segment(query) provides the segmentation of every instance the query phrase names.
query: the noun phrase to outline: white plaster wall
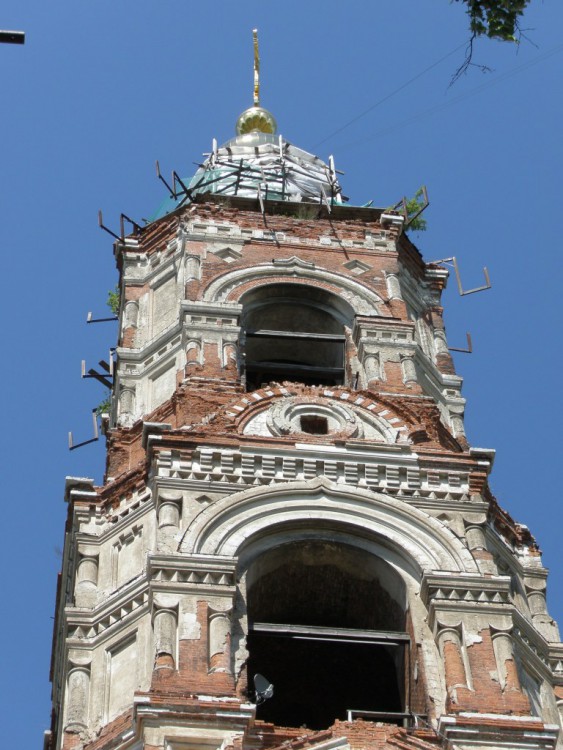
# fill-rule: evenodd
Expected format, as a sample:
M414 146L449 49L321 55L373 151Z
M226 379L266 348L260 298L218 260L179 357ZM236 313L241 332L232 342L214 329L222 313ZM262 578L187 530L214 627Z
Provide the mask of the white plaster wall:
M136 633L127 640L115 646L107 651L107 680L106 689L108 710L106 718L110 721L122 712L131 704L134 692L138 684L138 647Z
M178 315L178 308L176 290L176 277L174 276L169 278L158 286L153 289L152 296L152 338L156 337L161 333L177 319Z
M147 553L155 548L155 520L153 504L149 502L145 506L142 513L133 515L128 523L121 522L109 529L102 537L99 543L98 598L99 603L107 602L115 591L140 575L146 568Z
M152 631L149 612L145 612L142 616L122 627L116 628L114 633L109 635L95 646L92 651L90 699L88 730L93 734L102 726L132 705L133 693L137 690L149 690L152 670Z
M152 411L158 406L166 401L174 393L176 385L176 364L174 359L172 362L168 363L167 367L151 378L149 388L148 411Z

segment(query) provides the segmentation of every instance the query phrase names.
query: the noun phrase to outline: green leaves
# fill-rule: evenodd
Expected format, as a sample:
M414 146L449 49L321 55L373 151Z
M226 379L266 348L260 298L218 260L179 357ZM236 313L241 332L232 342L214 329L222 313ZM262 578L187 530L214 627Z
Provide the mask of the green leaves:
M102 402L96 407L96 416L100 418L103 413L109 413L111 409L111 391L108 390L106 396Z
M427 230L427 222L423 217L419 216L409 221L409 217L413 216L417 213L425 206L424 193L423 188L421 188L415 193L414 197L406 201L407 217L407 229L410 231L415 231L419 232Z
M470 21L470 30L473 36L485 36L489 38L505 41L517 42L517 36L519 29L519 22L531 0L455 0L467 4L467 11Z
M117 316L119 312L120 304L120 293L119 288L117 285L114 290L108 290L108 296L106 302L107 305L113 314Z

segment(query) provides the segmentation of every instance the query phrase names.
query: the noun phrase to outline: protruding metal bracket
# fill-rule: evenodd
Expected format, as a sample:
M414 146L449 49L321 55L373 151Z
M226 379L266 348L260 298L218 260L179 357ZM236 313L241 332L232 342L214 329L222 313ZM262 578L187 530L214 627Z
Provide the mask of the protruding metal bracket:
M160 169L159 162L160 161L156 160L156 170L157 176L165 186L168 190L172 198L177 199L177 194L174 188L169 185L169 184L162 175Z
M110 229L103 224L103 217L101 208L98 212L98 223L99 227L105 231L117 240L121 242L122 238Z
M141 231L142 227L136 222L123 213L120 213L120 221L121 241L123 242L125 238L125 229L124 222L127 221L133 228L135 234L137 234Z
M86 373L86 365L85 360L81 360L81 377L84 379L93 378L95 379L109 389L111 389L113 385L111 381L104 374L97 372L94 368L90 368ZM113 364L110 365L103 360L99 362L101 368L105 369L109 377L113 377ZM114 362L110 357L110 362Z
M391 210L400 213L400 215L404 217L404 222L406 223L408 215L407 206L407 200L405 195L401 200L392 207Z
M424 210L430 205L426 186L423 185L419 190L422 191L423 203L418 210L410 217L408 213L408 200L405 196L390 209L399 212L404 218L404 223L403 228L407 229L412 222L421 215Z
M114 356L115 352L115 348L109 348L109 354L108 358L109 362L102 360L99 361L99 365L107 372L110 377L113 377L114 373L115 363Z
M449 351L453 351L463 353L471 353L473 352L472 341L471 336L469 332L466 333L467 344L467 348L448 347Z
M422 193L424 201L423 204L416 213L409 217L407 212L405 218L405 229L417 218L423 213L430 204L428 197L427 189L424 184L420 189ZM402 198L405 206L405 212L406 210L406 198Z
M192 195L192 192L189 187L185 185L183 181L174 169L172 174L173 178L173 182L174 192L177 198L181 194L185 196L182 202L186 199L191 199ZM179 184L181 188L181 193L177 188L177 184Z
M485 280L485 285L471 289L464 290L462 284L458 265L456 257L449 258L433 261L429 264L446 264L453 265L455 272L459 293L462 297L470 294L487 290L491 288L492 286L487 268L485 266L483 269Z
M94 323L116 321L119 319L118 316L114 316L105 318L100 318L94 319L92 316L92 312L89 311L87 314L86 324Z
M102 211L98 210L98 223L99 227L115 238L118 242L123 243L125 240L125 229L124 222L126 221L132 225L135 234L139 233L143 227L123 213L120 214L120 235L116 234L115 232L104 225Z
M218 155L218 143L216 138L212 138L212 145L211 152L209 158L209 166L212 170L214 168L217 161Z
M260 183L259 182L257 192L259 204L260 204L260 209L263 217L264 223L267 226L265 207L264 200Z
M332 210L332 207L330 201L329 201L327 196L323 185L320 186L322 202L324 202L327 208L328 213L331 214Z
M25 31L5 30L0 30L0 43L21 44L25 43Z
M74 450L81 447L99 440L99 434L96 411L95 407L92 411L93 433L94 437L88 440L81 442L77 444L74 444L73 439L73 435L70 430L68 434L69 450Z

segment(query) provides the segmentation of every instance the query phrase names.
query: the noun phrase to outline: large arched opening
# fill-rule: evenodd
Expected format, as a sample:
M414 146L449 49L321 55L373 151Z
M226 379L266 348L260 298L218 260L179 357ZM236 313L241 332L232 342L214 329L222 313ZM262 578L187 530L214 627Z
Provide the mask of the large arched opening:
M253 390L268 382L290 380L297 381L310 385L343 385L346 377L346 329L351 330L354 317L354 310L345 300L319 287L293 283L279 283L261 286L246 293L241 299L243 306L242 324L244 341L244 372L247 390Z
M408 699L408 672L409 640L406 634L406 587L401 577L388 563L366 551L341 542L318 539L309 539L285 543L263 553L251 563L247 575L248 653L248 676L251 687L255 673L261 674L274 685L274 696L258 705L257 717L284 726L305 726L315 729L327 728L337 719L346 719L349 711L388 721L400 721Z

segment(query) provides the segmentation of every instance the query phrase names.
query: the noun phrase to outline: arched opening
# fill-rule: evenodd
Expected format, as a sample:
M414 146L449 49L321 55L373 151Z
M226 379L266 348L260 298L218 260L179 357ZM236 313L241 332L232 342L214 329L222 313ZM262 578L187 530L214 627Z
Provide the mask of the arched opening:
M253 390L270 381L292 380L312 385L334 385L343 384L345 379L345 326L351 329L354 313L349 304L335 295L319 288L300 284L270 284L248 292L241 300L243 307L242 325L243 329L247 390Z
M403 580L387 563L365 551L340 543L318 540L308 540L287 543L266 552L253 562L247 574L248 609L248 675L250 687L256 673L264 675L274 686L274 696L258 706L258 718L280 725L321 729L330 726L337 719L346 719L349 710L384 721L400 721L406 705L405 676L408 672L409 639L405 632L406 591Z

